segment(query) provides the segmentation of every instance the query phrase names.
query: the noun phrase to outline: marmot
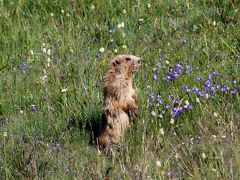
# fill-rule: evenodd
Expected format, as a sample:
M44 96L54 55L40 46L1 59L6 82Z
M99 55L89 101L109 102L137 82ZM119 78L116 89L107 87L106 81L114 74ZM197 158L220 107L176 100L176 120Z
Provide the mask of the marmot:
M132 75L135 70L140 63L142 59L138 57L131 55L118 55L110 62L108 71L106 73L103 78L104 105L103 109L102 120L99 135L96 140L99 148L103 149L111 143L115 143L119 142L122 138L126 130L130 127L129 116L130 111L137 117L139 117L139 113L137 103L137 96L132 86Z

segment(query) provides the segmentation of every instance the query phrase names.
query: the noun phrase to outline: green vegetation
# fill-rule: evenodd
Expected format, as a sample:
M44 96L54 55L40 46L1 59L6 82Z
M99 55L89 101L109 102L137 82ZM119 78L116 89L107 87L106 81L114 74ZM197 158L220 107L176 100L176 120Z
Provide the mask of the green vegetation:
M233 0L205 0L201 1L187 0L152 1L129 1L100 0L95 2L87 0L52 1L42 0L0 0L0 169L0 179L42 178L47 179L101 179L105 178L118 179L238 179L240 175L240 104L239 90L240 82L239 70L240 56L240 2ZM131 54L143 57L145 61L134 75L134 86L139 97L139 106L141 113L141 119L135 121L123 142L112 146L113 150L107 155L99 152L91 144L91 125L100 120L103 100L101 81L110 59L119 53ZM99 52L100 47L104 47L104 52Z

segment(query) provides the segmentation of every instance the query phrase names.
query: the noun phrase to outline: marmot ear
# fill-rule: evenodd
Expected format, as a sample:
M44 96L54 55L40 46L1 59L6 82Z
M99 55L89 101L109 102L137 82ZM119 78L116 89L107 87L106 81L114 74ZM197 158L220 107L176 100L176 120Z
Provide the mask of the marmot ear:
M115 65L120 64L120 62L117 58L112 64L114 65L112 66L117 66Z

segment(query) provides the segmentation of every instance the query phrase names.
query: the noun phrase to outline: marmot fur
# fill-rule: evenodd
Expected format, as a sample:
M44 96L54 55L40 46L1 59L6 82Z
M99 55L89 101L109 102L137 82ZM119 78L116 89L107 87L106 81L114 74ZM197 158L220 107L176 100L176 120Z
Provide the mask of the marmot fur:
M129 116L130 111L137 117L139 117L139 113L137 103L137 96L132 86L132 75L135 70L140 63L141 62L141 58L131 55L117 55L110 63L109 68L103 78L104 105L103 110L102 120L100 129L100 133L96 140L97 140L97 146L103 149L111 143L115 143L119 142L122 138L126 130L130 127Z

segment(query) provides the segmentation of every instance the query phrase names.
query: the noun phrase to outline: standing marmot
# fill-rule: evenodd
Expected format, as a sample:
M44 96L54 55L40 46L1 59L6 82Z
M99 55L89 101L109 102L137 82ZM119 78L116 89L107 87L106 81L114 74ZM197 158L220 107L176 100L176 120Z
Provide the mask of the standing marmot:
M100 130L99 136L97 138L97 144L100 148L104 148L111 143L116 143L120 141L123 136L126 129L130 127L129 118L129 112L131 111L135 116L139 117L139 114L137 104L137 97L133 88L132 87L132 75L134 71L140 63L141 58L131 55L117 55L110 63L109 68L103 78L104 103L103 111L103 115Z

